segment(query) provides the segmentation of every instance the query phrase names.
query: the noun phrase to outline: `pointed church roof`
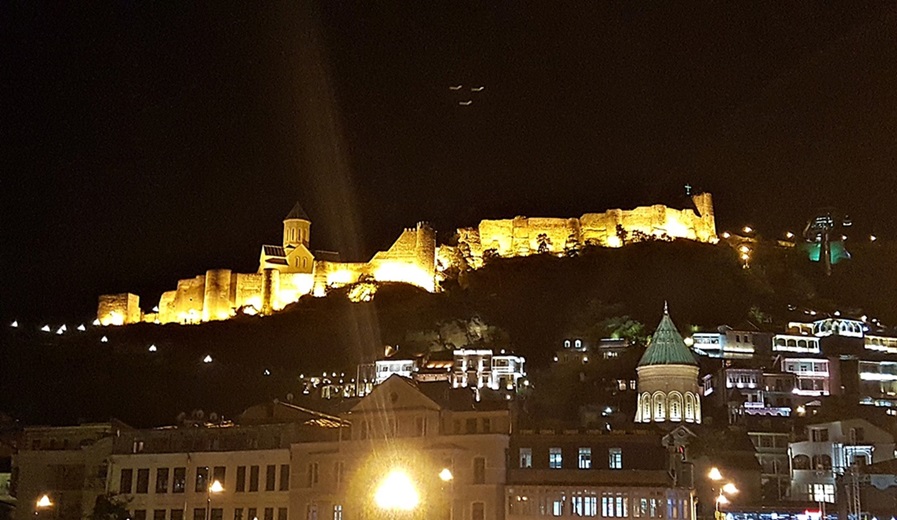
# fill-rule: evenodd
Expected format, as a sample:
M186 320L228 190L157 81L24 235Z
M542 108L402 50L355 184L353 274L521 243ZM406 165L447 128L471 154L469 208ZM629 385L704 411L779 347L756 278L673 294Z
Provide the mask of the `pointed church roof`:
M285 220L293 220L295 219L309 221L310 223L310 219L307 214L301 206L299 202L297 201L292 209L284 219Z
M685 344L683 339L669 316L668 309L665 302L664 314L652 337L649 345L639 362L637 366L656 365L689 365L698 366L697 362L690 350Z

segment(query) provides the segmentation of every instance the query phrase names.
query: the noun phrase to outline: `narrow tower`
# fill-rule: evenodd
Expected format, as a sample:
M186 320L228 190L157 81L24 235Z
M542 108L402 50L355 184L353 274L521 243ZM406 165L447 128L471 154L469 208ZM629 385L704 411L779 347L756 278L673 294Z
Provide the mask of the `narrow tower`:
M698 363L672 321L665 303L663 316L646 350L638 364L638 405L634 422L643 423L701 423L701 406L698 388Z
M292 209L284 219L283 224L283 247L287 252L301 245L308 247L309 243L309 236L311 223L309 217L297 201Z

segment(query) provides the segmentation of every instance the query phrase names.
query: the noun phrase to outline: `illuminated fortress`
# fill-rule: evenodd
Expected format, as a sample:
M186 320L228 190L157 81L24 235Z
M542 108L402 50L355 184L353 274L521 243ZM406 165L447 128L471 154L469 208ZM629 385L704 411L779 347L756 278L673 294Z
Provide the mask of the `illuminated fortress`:
M377 252L368 262L341 262L335 252L312 252L309 247L311 221L298 202L284 219L282 245L262 245L258 271L254 273L235 273L228 269L214 269L192 278L179 280L175 290L164 292L152 312L142 313L138 296L128 293L99 296L98 319L102 325L120 325L140 322L192 324L230 318L238 312L266 315L282 309L305 295L324 296L328 289L367 281L408 283L432 292L436 291L439 272L457 263L459 256L465 257L468 267L480 268L487 251L502 257L524 256L536 253L563 254L569 247L588 244L610 247L623 246L623 236L643 235L653 237L684 238L704 242L715 242L717 238L711 194L705 193L691 196L694 208L676 209L659 204L627 210L615 209L600 213L588 213L579 218L536 218L518 217L502 220L482 220L476 228L458 229L458 246L437 246L435 233L426 222L404 230L388 250Z
M676 209L659 204L627 210L614 209L601 213L587 213L578 218L536 218L518 217L500 220L482 220L477 228L463 228L458 230L458 247L474 269L482 266L484 254L489 251L501 257L525 256L539 252L562 254L569 248L586 244L608 247L619 247L624 244L620 231L631 237L638 234L650 237L684 238L704 242L717 242L717 237L711 193L702 193L690 196L694 208ZM449 251L440 251L440 261L449 258Z
M348 285L364 280L383 282L405 282L433 292L435 288L435 268L436 244L435 233L427 223L418 223L415 228L405 229L388 250L378 252L367 262L340 262L335 252L312 252L309 247L311 221L298 202L283 221L283 245L262 245L258 271L254 273L235 273L228 269L214 269L192 278L179 280L176 289L163 293L157 307L150 313L143 314L139 306L139 297L129 293L99 296L98 319L102 325L120 325L140 322L192 324L230 318L238 311L249 314L270 314L308 294L324 296L328 288Z

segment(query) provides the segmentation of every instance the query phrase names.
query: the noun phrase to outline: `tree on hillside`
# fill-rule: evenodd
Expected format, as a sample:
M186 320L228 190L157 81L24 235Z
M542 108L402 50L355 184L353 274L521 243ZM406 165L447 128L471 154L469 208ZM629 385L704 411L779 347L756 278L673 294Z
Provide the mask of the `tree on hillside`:
M578 256L581 252L582 246L574 233L571 233L568 237L565 243L564 250L566 256L571 258Z
M550 248L551 242L550 238L545 233L541 233L536 237L537 245L537 250L539 254L545 254L550 252Z

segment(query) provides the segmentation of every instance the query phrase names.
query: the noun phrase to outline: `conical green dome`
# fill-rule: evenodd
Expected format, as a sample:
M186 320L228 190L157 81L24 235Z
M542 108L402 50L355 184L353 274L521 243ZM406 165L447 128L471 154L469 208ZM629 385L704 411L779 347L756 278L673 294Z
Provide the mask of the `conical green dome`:
M665 303L664 314L652 337L649 345L639 362L637 366L656 365L688 365L697 366L698 364L690 349L686 346L682 337L676 328L669 315L668 310Z

